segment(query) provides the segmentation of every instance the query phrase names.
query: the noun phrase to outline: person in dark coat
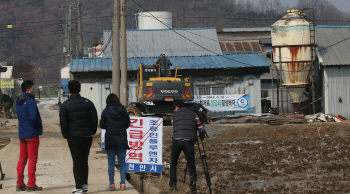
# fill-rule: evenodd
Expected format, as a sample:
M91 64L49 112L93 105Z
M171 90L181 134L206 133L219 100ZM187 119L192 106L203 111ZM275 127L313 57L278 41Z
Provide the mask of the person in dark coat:
M107 106L103 111L101 116L100 125L101 129L106 129L105 140L105 148L107 152L108 162L109 187L108 186L109 190L114 191L116 190L114 181L115 169L115 156L117 155L118 159L118 163L120 167L120 178L121 176L120 189L125 191L126 169L125 158L127 149L130 149L128 145L127 136L127 130L130 125L130 118L128 113L122 104L121 106L118 96L112 93L107 96L106 102Z
M60 120L61 132L64 138L67 139L68 145L72 156L73 162L73 172L75 180L76 186L74 190L70 193L82 193L88 191L88 158L93 139L93 135L96 133L98 124L98 118L96 109L93 103L89 100L80 96L81 85L77 80L72 80L68 82L68 87L70 98L60 105L60 110L59 114Z
M169 184L172 190L176 190L177 178L177 170L178 158L182 151L184 152L186 158L190 173L190 194L195 194L197 190L196 185L197 178L195 162L195 154L194 145L197 140L197 130L199 133L199 135L202 140L205 138L205 130L199 119L198 115L194 112L186 108L184 102L181 100L174 100L174 112L171 119L171 122L173 126L172 147L171 153L170 176L170 180Z
M39 136L42 135L43 130L41 117L34 97L34 83L30 80L25 80L21 85L22 93L16 100L16 107L18 119L18 125L20 148L20 153L19 160L17 166L17 182L16 191L39 191L43 188L36 185L36 165L38 157L39 141ZM26 186L24 182L24 170L28 160L28 185Z

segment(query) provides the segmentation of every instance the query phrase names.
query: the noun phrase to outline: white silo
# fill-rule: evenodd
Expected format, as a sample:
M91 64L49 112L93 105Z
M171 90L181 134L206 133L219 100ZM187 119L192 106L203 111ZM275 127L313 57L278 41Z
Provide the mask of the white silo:
M138 20L138 29L143 29L141 30L150 29L167 29L172 28L172 12L166 11L156 11L152 12L141 12L137 14Z
M271 35L273 51L273 62L275 67L281 76L283 85L285 86L290 96L293 103L300 103L301 98L310 78L315 59L315 24L307 18L304 14L299 12L299 10L289 10L287 14L271 26Z

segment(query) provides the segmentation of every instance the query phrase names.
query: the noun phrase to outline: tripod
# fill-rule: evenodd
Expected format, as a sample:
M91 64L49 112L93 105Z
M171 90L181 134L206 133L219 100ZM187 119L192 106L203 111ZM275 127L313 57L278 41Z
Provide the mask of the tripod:
M204 172L207 184L207 185L209 189L210 194L212 194L211 184L212 185L210 178L208 166L206 158L207 158L206 156L204 144L203 140L201 140L202 145L203 155L200 148L199 140L197 138L197 143L200 156L201 160L202 160ZM186 167L184 177L184 182L185 182L187 171L188 166L186 164ZM206 133L207 138L209 138L208 134Z
M2 170L1 163L0 164L0 174L1 172L0 180L4 180L5 175Z

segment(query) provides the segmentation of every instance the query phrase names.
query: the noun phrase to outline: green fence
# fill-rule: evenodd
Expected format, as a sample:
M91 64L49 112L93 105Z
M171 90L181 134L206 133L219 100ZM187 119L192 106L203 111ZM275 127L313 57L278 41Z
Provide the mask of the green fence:
M60 84L39 84L35 85L35 95L37 99L39 97L38 92L38 87L40 86L42 87L40 97L43 98L47 98L58 97L58 91L61 86Z

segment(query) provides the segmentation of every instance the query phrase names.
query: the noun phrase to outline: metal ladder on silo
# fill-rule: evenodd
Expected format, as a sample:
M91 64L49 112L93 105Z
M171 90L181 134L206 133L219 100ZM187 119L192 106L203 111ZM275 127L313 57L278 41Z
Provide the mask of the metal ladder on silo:
M310 28L310 36L311 54L311 66L313 72L315 70L313 70L316 66L316 27L314 17L314 9L310 9L310 20L309 24ZM313 114L317 113L316 112L315 102L316 98L316 82L315 78L312 73L312 97L313 103L312 101L313 107ZM312 15L311 13L312 10Z
M313 8L306 8L299 11L308 11L308 15L307 17L305 13L304 15L306 20L308 20L309 24L310 38L310 42L311 60L311 64L310 62L311 68L311 70L312 72L316 62L316 51L315 53L316 47L316 28L314 19L315 17ZM312 99L313 112L315 115L315 104L314 106L315 100L315 90L316 92L315 85L316 83L313 76L312 77L311 81L312 83L312 89L311 87L312 95Z
M311 7L309 10L309 21L310 37L311 53L311 59L312 65L314 65L313 63L315 63L316 59L315 49L316 45L316 28L314 18L314 11Z
M311 58L311 70L314 71L314 69L316 61L316 28L314 18L314 11L313 7L308 9L309 13L309 21L310 39ZM311 78L312 84L312 100L313 114L315 114L315 104L316 95L315 97L316 89L315 87L316 81L314 78L313 73L312 75L312 80Z

